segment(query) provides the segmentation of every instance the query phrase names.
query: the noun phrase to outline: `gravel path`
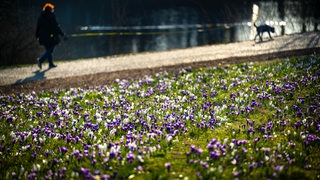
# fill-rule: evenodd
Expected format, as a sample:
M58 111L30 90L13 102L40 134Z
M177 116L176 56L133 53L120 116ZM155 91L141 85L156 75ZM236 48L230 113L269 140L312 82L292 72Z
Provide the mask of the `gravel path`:
M31 82L41 81L42 85L50 80L57 83L58 80L70 78L71 83L74 77L78 78L85 77L89 80L81 82L91 84L87 82L96 74L111 73L125 72L137 70L149 69L174 66L182 66L185 64L194 64L206 62L210 62L235 58L241 59L245 57L249 58L255 56L261 56L291 51L300 51L300 54L306 54L310 53L310 49L314 49L319 50L320 46L320 32L315 33L311 33L288 35L274 38L274 40L268 41L268 40L261 43L255 43L251 41L217 45L206 46L160 52L141 53L130 55L106 57L79 60L75 61L57 62L58 67L50 70L46 69L47 64L45 62L41 71L38 68L36 64L24 67L1 69L0 72L0 89L8 89L25 85ZM126 74L130 76L130 73Z

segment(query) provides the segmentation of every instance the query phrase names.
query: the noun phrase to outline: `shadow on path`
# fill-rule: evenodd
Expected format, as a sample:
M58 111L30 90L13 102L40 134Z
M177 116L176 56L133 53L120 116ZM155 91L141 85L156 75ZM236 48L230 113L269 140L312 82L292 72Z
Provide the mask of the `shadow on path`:
M266 39L268 40L258 41L253 42L256 44L260 44L267 43L275 40L273 39Z
M312 47L318 44L319 44L320 38L320 32L317 32L317 36L315 38L311 39L310 40L308 44L307 45L308 48Z
M25 79L20 79L16 81L14 85L18 85L29 82L39 80L44 80L46 79L45 74L46 72L50 70L51 69L47 69L43 71L38 70L33 72L34 74L34 76L23 78Z
M302 36L299 36L292 38L285 43L279 50L283 50L287 48L291 45L296 44L298 44L298 42L303 41L304 41L304 38L305 40L307 34L305 33L303 34L300 35ZM315 47L319 44L320 34L319 32L317 32L315 37L313 38L306 38L310 40L309 41L304 47L302 46L299 48L304 48L306 49Z

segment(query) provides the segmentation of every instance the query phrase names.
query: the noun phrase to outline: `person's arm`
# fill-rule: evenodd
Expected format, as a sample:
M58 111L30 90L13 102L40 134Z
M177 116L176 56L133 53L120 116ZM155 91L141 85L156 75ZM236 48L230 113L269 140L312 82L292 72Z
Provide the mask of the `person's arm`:
M59 35L64 36L65 34L62 30L55 17L54 15L54 22L56 30L56 31Z
M65 35L61 28L56 19L55 14L52 14L51 19L50 17L50 21L51 27L52 29L55 34L59 34L59 35L63 36Z

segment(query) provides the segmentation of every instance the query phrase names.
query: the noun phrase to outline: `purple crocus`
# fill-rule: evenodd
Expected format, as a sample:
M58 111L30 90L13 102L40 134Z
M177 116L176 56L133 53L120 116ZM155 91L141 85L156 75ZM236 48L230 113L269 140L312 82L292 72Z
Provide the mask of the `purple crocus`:
M55 157L52 161L52 165L56 165L58 162L58 161Z
M190 152L192 152L192 153L197 151L196 146L194 145L190 145Z
M171 163L167 162L166 164L165 162L165 167L168 171L169 172L171 168Z
M131 164L135 158L135 155L131 152L133 151L129 151L129 152L126 158L127 158L127 162L128 160Z
M143 167L139 165L139 166L136 167L136 171L138 172L142 172L143 171Z
M63 154L65 154L68 150L69 149L65 147L61 147L63 148L60 148L60 152Z
M84 177L84 178L88 179L91 178L90 169L86 168L80 168L80 172Z
M209 153L210 156L212 160L215 160L221 156L221 153L220 152L216 150L217 151L213 151Z
M253 127L251 125L248 129L248 133L253 133L254 131Z
M256 137L258 138L254 138L253 141L255 143L257 143L260 139L260 137Z
M201 155L203 151L200 147L198 150L197 148L197 154L200 155Z

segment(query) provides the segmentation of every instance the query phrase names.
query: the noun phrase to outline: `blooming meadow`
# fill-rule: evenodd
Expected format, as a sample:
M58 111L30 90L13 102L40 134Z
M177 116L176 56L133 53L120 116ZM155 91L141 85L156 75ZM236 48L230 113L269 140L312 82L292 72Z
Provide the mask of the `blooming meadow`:
M1 115L0 120L0 176L6 179L174 179L206 179L211 178L224 179L243 178L247 179L320 178L320 57L315 55L304 57L297 57L290 59L259 63L236 64L224 67L187 68L175 73L164 72L134 80L116 80L113 84L85 89L80 87L64 90L53 90L49 92L5 95L0 96Z

